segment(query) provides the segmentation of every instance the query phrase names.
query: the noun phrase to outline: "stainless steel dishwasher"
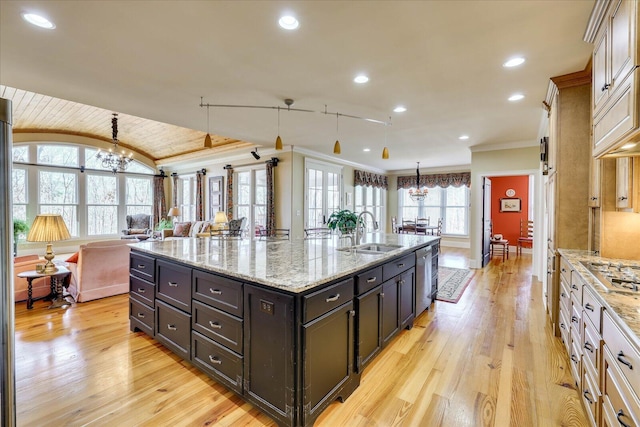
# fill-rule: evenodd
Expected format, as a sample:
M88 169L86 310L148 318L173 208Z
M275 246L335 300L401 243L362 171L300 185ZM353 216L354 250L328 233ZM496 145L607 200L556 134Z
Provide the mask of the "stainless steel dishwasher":
M415 277L416 281L416 300L415 315L416 317L430 306L432 299L432 264L431 260L432 256L432 246L427 246L416 251Z

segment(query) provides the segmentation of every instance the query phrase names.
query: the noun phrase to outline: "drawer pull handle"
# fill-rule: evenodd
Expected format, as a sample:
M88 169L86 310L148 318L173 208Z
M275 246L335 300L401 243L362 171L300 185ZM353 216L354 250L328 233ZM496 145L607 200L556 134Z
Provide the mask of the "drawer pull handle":
M564 298L568 297L567 296L564 292L561 292L561 296Z
M339 293L333 296L328 297L325 301L328 302L332 302L336 301L340 298L340 294Z
M425 255L421 257L423 258L421 259L427 259L427 256Z
M168 329L173 331L177 330L177 327L174 325L168 324L167 327Z
M602 92L603 90L603 92L607 90L611 85L609 83L605 83L601 89Z
M380 293L380 297L383 298L384 298L385 294L384 293Z
M405 264L403 263L399 264L398 263L398 268L400 268L404 267Z
M617 360L621 363L627 366L631 371L633 368L632 364L628 361L622 358L625 356L623 352L624 351L620 351L617 356Z
M144 293L147 291L143 288L138 288L137 291L139 293Z
M591 304L587 303L586 302L585 309L593 312L594 312L594 308Z
M622 416L626 416L623 411L624 410L620 409L617 414L616 417L621 426L625 427L629 427L631 426L627 424L622 421L621 418Z
M590 405L593 405L594 401L589 397L591 394L589 390L585 390L583 393L583 395L587 401L588 401Z
M145 318L145 314L143 313L138 313L137 316L139 318Z
M577 290L578 290L578 289L577 285L573 284L571 286L572 289Z
M223 292L217 289L215 289L209 288L210 293L216 295L221 295L222 293Z
M209 359L211 363L218 364L222 364L222 362L219 358L209 355Z
M377 279L378 278L374 276L374 277L367 279L367 283L372 283L376 281Z
M405 280L401 280L398 282L400 285L404 285L405 284Z
M571 355L571 359L574 363L578 363L579 361L575 355L573 354Z
M210 320L209 323L212 328L217 329L221 329L222 327L222 325L217 322L214 322Z
M561 328L566 330L565 324L564 323L560 323L560 326Z
M577 323L578 323L578 318L576 316L572 316L571 321Z
M589 342L585 342L584 347L586 349L592 353L594 352L594 349L593 345Z
M177 287L178 285L178 283L174 282L170 282L169 280L168 285L171 287Z
M565 268L563 266L561 269L562 272L566 272Z
M146 267L146 266L142 264L138 264L137 267L139 269L145 269Z

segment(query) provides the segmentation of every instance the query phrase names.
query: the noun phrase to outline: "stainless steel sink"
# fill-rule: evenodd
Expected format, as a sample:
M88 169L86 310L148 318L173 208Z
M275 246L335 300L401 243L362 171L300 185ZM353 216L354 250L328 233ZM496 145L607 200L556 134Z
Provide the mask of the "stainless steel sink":
M366 254L382 254L398 249L402 247L401 245L381 244L377 244L374 243L370 244L366 244L358 246L339 248L338 251L347 252L352 252Z

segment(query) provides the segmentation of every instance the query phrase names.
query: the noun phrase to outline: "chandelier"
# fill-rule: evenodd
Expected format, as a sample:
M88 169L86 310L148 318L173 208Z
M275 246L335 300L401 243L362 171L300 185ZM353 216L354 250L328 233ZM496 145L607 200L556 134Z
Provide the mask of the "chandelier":
M132 152L128 157L124 155L124 149L121 154L117 154L118 146L118 141L117 136L118 132L117 123L118 120L117 113L113 113L112 124L112 138L114 147L107 152L98 151L96 158L100 161L103 168L109 169L114 173L125 171L132 160Z
M417 166L416 173L417 176L416 181L416 190L412 189L413 188L409 189L409 195L412 200L417 202L422 201L427 197L428 191L426 187L421 189L420 186L420 181L419 166L420 162L417 162Z

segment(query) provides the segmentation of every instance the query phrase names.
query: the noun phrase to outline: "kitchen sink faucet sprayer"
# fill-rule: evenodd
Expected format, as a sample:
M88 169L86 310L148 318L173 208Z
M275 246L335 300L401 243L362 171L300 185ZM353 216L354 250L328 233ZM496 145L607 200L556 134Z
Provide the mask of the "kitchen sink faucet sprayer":
M358 215L356 223L356 228L355 243L356 245L360 245L361 241L361 230L360 223L361 217L365 214L366 214L370 215L373 221L374 230L378 230L378 223L374 215L369 211L363 211Z

